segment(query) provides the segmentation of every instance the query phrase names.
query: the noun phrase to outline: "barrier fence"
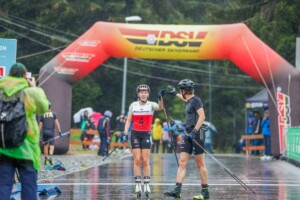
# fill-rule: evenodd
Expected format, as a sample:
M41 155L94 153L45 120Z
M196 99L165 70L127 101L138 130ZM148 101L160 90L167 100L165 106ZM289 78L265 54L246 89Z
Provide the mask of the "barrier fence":
M288 159L291 159L299 163L300 163L300 127L290 127L292 128L288 128L287 139L287 150L286 154Z

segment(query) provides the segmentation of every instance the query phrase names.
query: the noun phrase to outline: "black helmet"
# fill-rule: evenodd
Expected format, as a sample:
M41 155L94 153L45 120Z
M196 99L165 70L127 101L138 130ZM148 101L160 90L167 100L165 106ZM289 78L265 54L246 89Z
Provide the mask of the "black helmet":
M48 103L48 108L50 109L52 105L50 101Z
M178 85L178 88L181 89L188 91L192 91L194 86L194 82L189 79L184 79L180 81Z
M139 92L144 90L150 92L150 87L148 85L144 84L140 85L136 88L136 93L140 93Z

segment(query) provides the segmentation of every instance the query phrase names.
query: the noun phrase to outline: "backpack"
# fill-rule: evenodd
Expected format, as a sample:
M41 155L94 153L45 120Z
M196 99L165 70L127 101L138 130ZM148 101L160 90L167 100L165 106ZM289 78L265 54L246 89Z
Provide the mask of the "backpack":
M23 100L23 95L24 97L23 90L15 94L15 98L9 98L4 96L3 91L1 91L0 96L0 148L6 149L7 148L14 148L20 146L24 141L26 137L27 133L27 124L26 117L25 108Z

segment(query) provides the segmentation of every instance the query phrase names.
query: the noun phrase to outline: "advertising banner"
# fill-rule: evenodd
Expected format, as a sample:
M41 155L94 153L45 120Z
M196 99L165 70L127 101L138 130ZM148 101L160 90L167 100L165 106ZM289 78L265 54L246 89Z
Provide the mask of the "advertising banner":
M17 41L16 39L8 39L0 38L0 78L8 75L10 68L16 61L16 57Z

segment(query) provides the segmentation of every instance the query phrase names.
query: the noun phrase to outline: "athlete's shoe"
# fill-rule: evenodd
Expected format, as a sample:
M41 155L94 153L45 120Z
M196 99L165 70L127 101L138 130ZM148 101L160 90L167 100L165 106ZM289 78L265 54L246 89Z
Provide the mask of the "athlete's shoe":
M210 196L208 189L202 189L202 191L201 192L205 200L207 200L211 197Z
M49 156L48 159L50 165L53 166L53 161L51 156Z
M142 188L141 189L141 184L139 183L140 184L136 184L135 191L135 192L137 196L137 198L141 198Z
M150 196L151 190L149 184L144 184L144 192L147 198L151 197Z
M266 159L264 160L272 160L272 156L266 156Z
M172 191L166 192L163 194L166 196L173 197L179 199L180 199L181 195L181 186L177 185L176 185L174 189Z
M44 164L45 166L50 165L48 158L45 158Z
M266 157L268 156L265 155L260 158L262 160L266 160Z

